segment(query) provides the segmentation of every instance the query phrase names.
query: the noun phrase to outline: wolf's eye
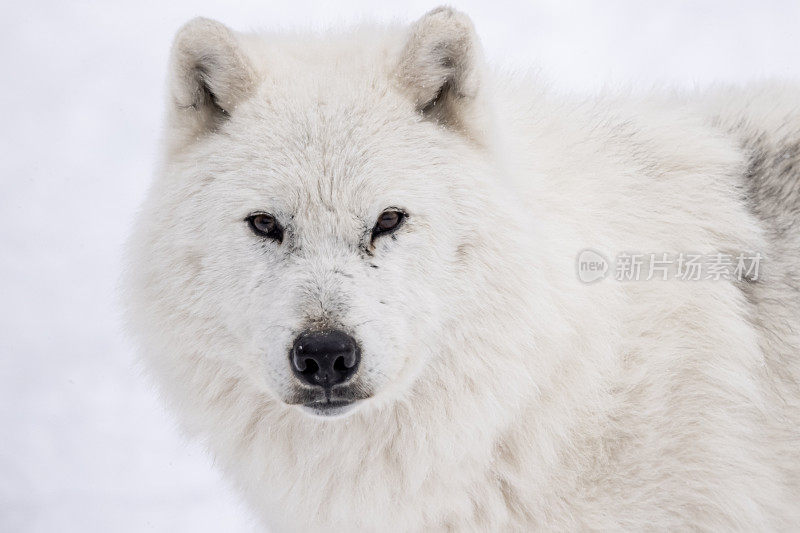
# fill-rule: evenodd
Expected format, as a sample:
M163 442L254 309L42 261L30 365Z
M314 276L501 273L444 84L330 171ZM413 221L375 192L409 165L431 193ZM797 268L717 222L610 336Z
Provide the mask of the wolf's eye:
M278 223L272 215L262 213L258 213L249 216L246 220L250 226L253 232L260 236L266 237L274 240L280 243L283 237L283 229Z
M380 235L390 233L397 229L401 224L407 215L403 212L395 209L390 209L383 212L378 218L372 232L372 238L374 239Z

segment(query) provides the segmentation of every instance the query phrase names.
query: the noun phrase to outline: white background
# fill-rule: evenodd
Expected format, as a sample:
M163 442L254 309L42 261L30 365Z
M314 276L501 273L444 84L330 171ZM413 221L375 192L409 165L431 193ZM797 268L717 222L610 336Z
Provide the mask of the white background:
M252 519L211 467L211 461L199 447L185 443L139 370L121 329L115 289L120 270L120 248L154 169L163 103L166 58L172 35L182 23L198 14L216 18L239 30L317 28L360 20L410 21L437 4L418 0L401 3L277 1L220 2L179 0L129 2L4 2L0 24L0 423L0 531L116 531L253 531ZM591 92L628 85L639 88L660 84L691 88L717 81L738 82L772 76L800 79L800 2L548 2L494 2L452 2L473 17L490 60L522 68L534 68L559 91Z

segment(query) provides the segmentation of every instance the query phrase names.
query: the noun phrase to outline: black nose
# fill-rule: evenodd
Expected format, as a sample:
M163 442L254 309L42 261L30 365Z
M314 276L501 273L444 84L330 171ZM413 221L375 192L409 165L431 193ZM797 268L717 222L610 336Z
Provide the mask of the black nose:
M311 331L301 334L295 341L290 355L293 371L300 379L308 384L327 388L346 381L355 373L360 359L360 355L357 343L350 335L338 330L329 330L325 331Z

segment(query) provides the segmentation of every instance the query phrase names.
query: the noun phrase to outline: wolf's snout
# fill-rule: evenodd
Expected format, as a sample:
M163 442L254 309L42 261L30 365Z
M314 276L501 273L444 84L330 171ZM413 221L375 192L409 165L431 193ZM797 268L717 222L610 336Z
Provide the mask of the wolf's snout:
M293 345L290 356L293 370L300 380L311 385L328 388L346 381L354 374L359 364L360 356L358 345L354 338L340 330L330 330L326 331L309 331L298 336Z

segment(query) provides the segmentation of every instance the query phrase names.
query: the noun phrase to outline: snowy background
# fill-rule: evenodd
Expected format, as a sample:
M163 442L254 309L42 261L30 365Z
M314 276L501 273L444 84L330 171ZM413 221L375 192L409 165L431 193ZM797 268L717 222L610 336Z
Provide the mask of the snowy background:
M0 38L2 124L0 137L0 532L254 531L253 520L213 469L203 450L183 440L136 367L133 353L121 331L115 289L120 269L120 248L154 167L164 96L165 65L172 34L183 22L198 15L216 18L239 30L320 27L366 19L410 21L438 4L414 0L404 2L214 1L61 2L41 0L3 4ZM639 88L661 83L682 87L704 86L713 81L741 81L770 76L800 79L800 2L621 2L495 1L450 3L472 15L489 59L514 66L535 66L556 90L587 92L628 84Z

